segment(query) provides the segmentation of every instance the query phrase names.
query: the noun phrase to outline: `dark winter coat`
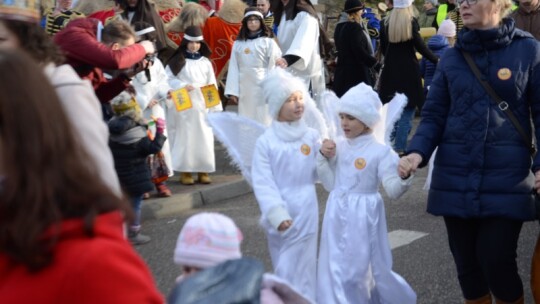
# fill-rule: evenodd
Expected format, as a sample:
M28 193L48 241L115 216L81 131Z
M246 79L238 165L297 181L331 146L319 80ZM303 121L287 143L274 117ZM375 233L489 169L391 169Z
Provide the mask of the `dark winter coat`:
M515 28L513 20L504 18L499 28L487 30L471 30L464 28L459 34L456 45L445 52L433 79L422 113L422 119L415 135L410 142L407 153L416 152L424 158L421 166L426 164L434 150L438 146L428 198L428 212L437 215L469 218L500 217L521 220L533 220L535 211L533 191L534 179L533 172L540 168L540 153L535 156L531 173L531 158L529 149L511 122L489 97L470 69L460 51L469 51L483 75L500 97L505 100L527 134L531 135L530 114L538 130L540 126L540 44L530 34ZM540 139L540 130L535 137Z
M108 123L111 136L109 143L113 156L116 170L122 188L132 197L139 196L152 190L154 186L151 180L151 174L146 161L148 155L156 153L161 150L166 138L163 134L157 133L153 141L149 139L146 133L146 127L138 124L128 116L121 116L112 118Z
M412 29L413 35L412 39L404 42L392 43L388 42L388 23L381 28L381 48L382 54L385 54L383 70L381 74L379 95L383 103L387 103L393 98L396 93L402 93L406 95L408 99L407 108L417 108L421 109L425 100L421 79L419 64L416 54L417 51L433 63L437 63L438 59L426 46L419 33L419 27L417 21L413 17L412 24Z
M359 23L350 21L346 21L337 24L334 34L335 43L338 53L338 57L334 77L333 90L339 98L352 87L362 82L372 86L374 81L370 72L370 68L374 66L377 61L370 53L370 41Z
M436 65L425 58L422 58L420 62L420 68L421 74L424 80L424 93L427 94L428 88L431 84L436 68ZM449 48L448 38L440 35L433 35L429 40L427 46L437 57L441 57L445 50Z

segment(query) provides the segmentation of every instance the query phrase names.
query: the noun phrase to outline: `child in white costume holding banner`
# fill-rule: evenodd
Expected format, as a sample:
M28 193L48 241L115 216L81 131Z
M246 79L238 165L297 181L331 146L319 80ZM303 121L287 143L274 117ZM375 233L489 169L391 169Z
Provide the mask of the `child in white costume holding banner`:
M324 140L320 151L317 155L317 170L325 188L331 192L328 199L322 229L318 268L317 303L398 303L403 304L416 303L416 294L404 279L392 271L392 260L387 233L384 205L378 187L382 183L389 197L395 199L402 195L408 188L412 178L403 181L397 174L398 156L389 145L379 142L374 135L377 127L383 127L381 120L381 102L377 94L371 87L362 83L350 89L339 101L337 107L344 136L334 140Z
M318 207L315 187L316 177L316 158L320 145L320 136L317 130L308 127L303 117L305 107L314 106L314 102L310 99L305 86L301 80L278 68L271 71L261 84L264 97L268 104L270 114L274 120L269 128L257 140L251 169L253 189L261 210L262 216L261 222L266 231L270 254L275 274L289 282L294 288L311 300L315 300L316 276L316 257L318 233Z
M171 138L171 149L173 169L181 172L180 180L182 184L190 185L195 183L191 172L198 172L198 182L208 184L211 180L208 174L215 171L214 139L212 130L207 121L208 112L223 111L221 103L217 97L217 104L211 105L200 88L210 85L217 91L216 81L211 62L208 58L210 51L203 39L202 32L199 27L191 26L186 29L183 41L177 50L167 62L166 71L169 78L169 84L174 91L185 87L189 96L182 104L169 100L168 111L175 114L168 115L169 138Z

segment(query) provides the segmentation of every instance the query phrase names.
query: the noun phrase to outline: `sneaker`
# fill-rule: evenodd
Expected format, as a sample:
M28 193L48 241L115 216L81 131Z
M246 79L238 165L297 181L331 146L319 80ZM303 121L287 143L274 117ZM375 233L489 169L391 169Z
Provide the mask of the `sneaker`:
M128 238L131 244L136 245L140 245L145 244L151 241L151 239L149 236L141 234L140 232L129 231L128 236Z

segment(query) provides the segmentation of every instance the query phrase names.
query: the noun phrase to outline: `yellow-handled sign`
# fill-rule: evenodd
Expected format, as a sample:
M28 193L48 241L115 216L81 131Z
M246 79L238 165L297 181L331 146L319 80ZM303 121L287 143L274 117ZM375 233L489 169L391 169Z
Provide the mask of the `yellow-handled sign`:
M185 87L171 92L171 95L176 107L176 109L178 112L186 110L192 108L192 102L189 96L189 94L186 88Z
M206 108L210 108L219 105L221 102L220 98L219 93L215 85L211 84L207 85L200 88L205 100Z

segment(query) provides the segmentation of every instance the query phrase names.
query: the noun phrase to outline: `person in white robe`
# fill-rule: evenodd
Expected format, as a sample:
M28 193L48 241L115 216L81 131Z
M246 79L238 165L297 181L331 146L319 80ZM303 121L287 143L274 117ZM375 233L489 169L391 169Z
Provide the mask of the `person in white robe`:
M362 83L350 89L340 100L337 107L344 136L334 140L323 140L321 153L317 153L317 172L324 186L330 193L327 203L322 227L318 266L317 303L390 303L411 304L416 303L416 294L406 281L399 275L392 271L392 257L388 238L384 204L378 188L381 182L390 198L397 199L409 188L412 178L403 180L397 175L398 156L391 147L376 140L374 134L381 121L380 111L382 104L376 92L366 84Z
M261 95L261 91L259 84L267 74L268 70L275 67L277 59L281 57L281 51L275 40L273 39L274 35L271 29L265 25L263 15L255 8L251 8L246 11L238 37L234 43L229 64L225 92L231 103L238 103L238 114L255 120L267 126L271 123L271 119L268 113L268 107Z
M168 127L171 140L171 149L172 165L174 170L181 172L180 182L187 185L194 184L192 173L198 173L198 182L205 184L212 183L208 173L215 172L214 136L211 128L207 122L207 113L224 110L220 102L214 106L207 108L201 87L213 84L217 90L216 80L211 62L208 58L210 51L203 39L200 27L190 26L186 30L182 43L175 53L168 62L166 68L170 86L173 91L183 88L187 89L191 104L189 108L178 111L177 105L169 98L167 102L168 110L175 114L169 115Z
M316 262L318 231L318 206L315 186L316 178L316 158L320 145L320 136L317 130L308 127L302 116L304 112L304 96L308 96L307 89L302 81L280 68L271 71L262 83L263 94L269 106L269 113L274 120L269 128L256 141L251 173L253 189L261 211L261 223L267 234L269 250L275 274L289 283L311 301L315 301L316 275Z
M166 100L167 94L170 89L168 82L168 78L162 63L158 58L153 58L147 70L142 71L134 76L131 83L136 92L136 99L143 112L143 117L148 120L156 119L160 118L166 121ZM141 40L146 40L153 41L156 39L155 28L148 23L144 22L136 22L134 25L137 37ZM168 140L163 144L162 151L166 164L170 171L169 177L173 175L171 156L169 141ZM159 197L168 197L172 194L164 182L155 184ZM168 137L167 128L163 134ZM155 127L150 129L155 135Z
M277 61L278 66L285 68L294 75L301 78L309 89L313 98L319 103L321 95L325 89L324 67L321 55L319 42L320 34L320 28L317 14L314 7L309 1L301 0L281 0L274 11L275 21L277 28L277 38L283 54L283 57Z

